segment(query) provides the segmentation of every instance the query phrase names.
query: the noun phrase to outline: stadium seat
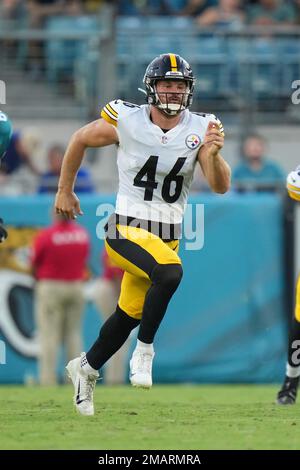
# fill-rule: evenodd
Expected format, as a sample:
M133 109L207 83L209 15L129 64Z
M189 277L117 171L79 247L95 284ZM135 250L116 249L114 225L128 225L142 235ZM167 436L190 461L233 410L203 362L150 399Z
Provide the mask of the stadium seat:
M74 65L76 60L85 60L88 52L87 42L88 38L84 40L72 39L72 37L69 39L51 39L47 41L46 48L46 59L48 79L51 81L57 81L61 75L66 76L71 74L74 70ZM66 17L63 16L59 17L53 17L48 20L46 29L48 33L63 32L70 32L70 36L74 32L83 32L91 33L99 31L99 23L97 17L93 16Z
M278 58L281 64L280 88L280 92L281 96L285 96L289 97L291 93L292 81L300 79L300 47L299 38L291 36L289 37L282 37L277 40Z

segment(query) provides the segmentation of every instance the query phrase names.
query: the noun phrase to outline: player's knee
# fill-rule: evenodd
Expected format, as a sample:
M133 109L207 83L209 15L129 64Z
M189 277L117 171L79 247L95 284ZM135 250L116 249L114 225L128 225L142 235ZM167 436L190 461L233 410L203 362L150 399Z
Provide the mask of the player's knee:
M118 317L118 321L120 328L124 328L124 327L133 329L139 324L140 320L139 318L136 318L132 316L128 313L122 310L118 304L116 308L116 312L115 313Z
M183 270L181 264L173 264L161 265L161 264L156 266L153 270L151 277L152 282L155 283L163 284L165 288L172 289L176 289L179 285L181 281L183 274Z
M111 331L121 331L130 333L130 331L138 326L140 322L140 319L131 317L117 305L116 310L106 321L102 326L99 333L99 338L103 340L109 338L111 335Z

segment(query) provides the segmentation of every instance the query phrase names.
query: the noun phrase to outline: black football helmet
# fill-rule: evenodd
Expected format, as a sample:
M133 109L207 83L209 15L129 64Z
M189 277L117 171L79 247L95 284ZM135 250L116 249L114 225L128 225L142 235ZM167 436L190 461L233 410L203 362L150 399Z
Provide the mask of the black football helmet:
M190 106L192 102L195 80L191 67L181 56L171 53L167 53L156 57L148 66L145 73L143 81L146 87L147 103L157 107L169 116L180 114L179 113ZM182 98L181 103L169 103L166 98L166 103L162 103L156 91L156 84L158 80L180 80L185 82L187 87L186 92L182 94Z

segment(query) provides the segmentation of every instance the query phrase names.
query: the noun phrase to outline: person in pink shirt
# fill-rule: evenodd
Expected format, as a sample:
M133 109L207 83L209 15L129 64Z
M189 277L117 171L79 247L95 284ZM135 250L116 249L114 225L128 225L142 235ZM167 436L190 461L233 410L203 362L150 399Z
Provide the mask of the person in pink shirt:
M35 309L40 347L39 364L41 385L53 385L57 383L56 368L57 357L61 346L64 345L67 358L72 358L81 351L81 319L84 307L83 284L85 278L90 247L89 235L85 229L73 221L67 220L62 215L55 215L54 221L51 226L40 231L36 237L33 244L31 261L33 273L36 279L35 300Z

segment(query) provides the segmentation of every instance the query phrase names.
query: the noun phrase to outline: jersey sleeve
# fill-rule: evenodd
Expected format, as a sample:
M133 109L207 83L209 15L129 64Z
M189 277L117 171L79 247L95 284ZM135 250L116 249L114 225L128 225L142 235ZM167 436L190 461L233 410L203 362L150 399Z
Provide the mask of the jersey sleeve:
M104 119L109 123L117 127L121 109L122 104L122 100L113 100L115 101L111 101L103 107L100 114L103 119Z

